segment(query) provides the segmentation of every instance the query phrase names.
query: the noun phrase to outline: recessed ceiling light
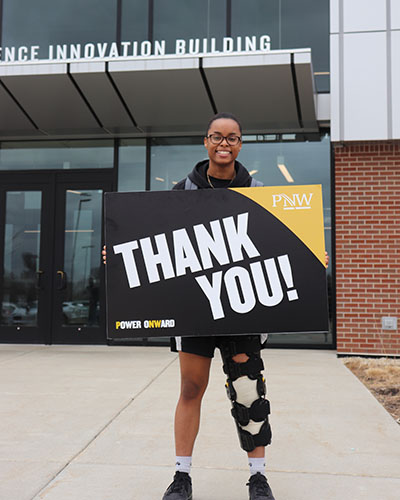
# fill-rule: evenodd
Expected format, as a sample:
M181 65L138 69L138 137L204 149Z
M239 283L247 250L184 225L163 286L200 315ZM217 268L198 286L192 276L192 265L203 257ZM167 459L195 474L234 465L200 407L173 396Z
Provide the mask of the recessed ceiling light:
M282 174L289 183L293 183L294 181L294 180L288 170L284 164L280 163L278 163L278 167Z

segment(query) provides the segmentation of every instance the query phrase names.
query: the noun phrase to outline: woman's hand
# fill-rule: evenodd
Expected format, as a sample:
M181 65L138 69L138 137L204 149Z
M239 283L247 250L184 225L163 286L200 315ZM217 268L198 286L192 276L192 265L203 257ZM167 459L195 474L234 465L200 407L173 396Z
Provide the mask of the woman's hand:
M325 266L328 267L330 258L329 257L328 253L325 250Z

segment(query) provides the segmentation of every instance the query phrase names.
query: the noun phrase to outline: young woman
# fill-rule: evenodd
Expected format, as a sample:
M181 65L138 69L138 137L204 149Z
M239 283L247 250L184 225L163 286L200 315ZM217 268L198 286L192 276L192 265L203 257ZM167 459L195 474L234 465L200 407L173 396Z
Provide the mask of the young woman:
M192 500L192 485L190 474L193 448L199 428L201 404L208 383L210 366L216 347L220 349L223 361L223 369L227 377L228 394L232 402L232 415L236 423L241 447L247 452L249 458L250 478L248 483L250 500L275 500L265 475L265 448L271 441L271 430L268 420L269 410L269 402L266 398L265 382L261 372L264 368L260 353L263 346L263 336L259 335L180 337L171 339L171 349L179 353L181 380L181 390L175 414L175 430L176 470L173 481L166 490L162 500ZM242 146L242 128L237 118L229 113L219 113L212 118L207 128L204 144L208 152L208 160L197 163L187 178L179 182L173 189L209 189L233 187L248 187L261 184L253 180L243 165L236 160ZM104 248L103 253L104 262L106 253Z
M249 482L250 500L274 500L273 496L264 473L265 466L264 459L265 446L271 442L271 430L268 422L269 402L265 398L265 384L261 372L263 365L260 353L262 346L260 335L183 337L172 339L172 350L179 352L181 379L181 391L175 415L176 472L172 483L164 494L163 500L190 500L192 496L190 473L192 452L199 427L201 402L208 383L210 366L216 346L221 350L224 371L227 375L233 408L232 413L235 419L241 445L248 453L251 475ZM173 189L208 189L234 187L248 187L255 184L245 167L236 160L242 146L242 128L237 118L228 113L219 113L212 118L207 128L204 144L208 152L208 159L197 164L187 178L179 182Z

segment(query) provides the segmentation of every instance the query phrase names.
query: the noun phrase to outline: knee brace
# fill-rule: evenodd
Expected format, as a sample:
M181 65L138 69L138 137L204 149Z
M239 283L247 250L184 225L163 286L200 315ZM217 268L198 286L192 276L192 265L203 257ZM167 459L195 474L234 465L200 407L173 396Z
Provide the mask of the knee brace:
M248 361L244 363L240 363L234 362L232 358L223 356L224 365L223 368L227 376L226 388L228 396L232 403L232 408L231 412L236 424L241 446L247 452L254 450L258 446L265 446L270 444L272 436L271 430L268 419L270 412L270 406L269 401L265 398L266 392L266 387L265 380L260 371L265 367L259 353L246 353L249 357Z

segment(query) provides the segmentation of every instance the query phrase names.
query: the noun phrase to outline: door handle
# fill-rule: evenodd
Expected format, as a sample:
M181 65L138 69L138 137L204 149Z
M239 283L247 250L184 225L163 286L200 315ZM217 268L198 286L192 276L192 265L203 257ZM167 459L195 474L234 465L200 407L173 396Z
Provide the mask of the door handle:
M38 290L42 290L41 278L44 273L44 271L40 270L39 269L36 273L37 276L36 281L36 289Z
M66 274L65 272L61 270L57 270L58 282L57 286L57 290L63 290L66 288L67 280Z

